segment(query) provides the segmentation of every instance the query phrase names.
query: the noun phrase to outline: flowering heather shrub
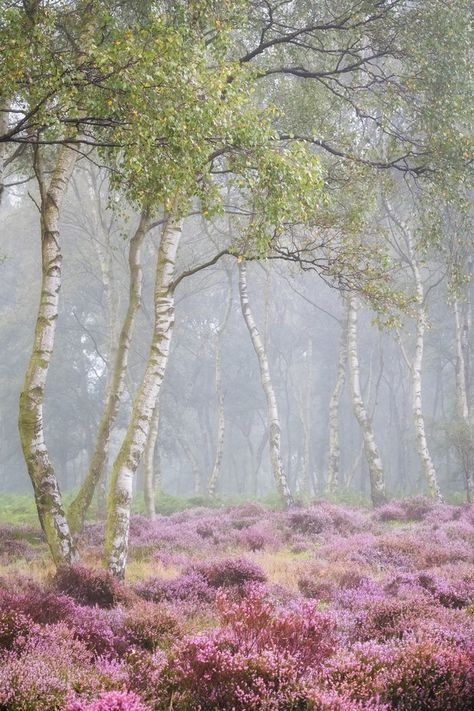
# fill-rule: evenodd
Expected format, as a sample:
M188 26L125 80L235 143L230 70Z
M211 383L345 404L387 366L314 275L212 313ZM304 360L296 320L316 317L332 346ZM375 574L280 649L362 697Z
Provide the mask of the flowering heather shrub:
M112 691L108 692L103 692L96 700L91 702L75 701L69 702L65 708L65 711L147 711L147 707L142 703L140 699L135 693L128 691Z
M124 629L130 644L152 651L160 647L168 647L183 635L182 625L176 610L169 606L159 605L152 602L140 601L127 611L124 618Z
M238 544L244 548L253 552L272 547L276 549L278 546L278 538L275 533L267 526L260 524L253 524L239 531L236 538Z
M298 580L298 589L305 598L321 600L329 600L334 597L336 590L335 584L332 580L318 578L312 575L303 575Z
M32 585L29 590L17 593L10 591L4 591L0 596L0 609L10 608L23 613L28 616L35 622L41 624L51 624L70 619L74 616L76 608L75 604L71 597L60 593L54 590L45 590L36 585Z
M177 709L233 709L241 711L255 709L302 709L305 696L302 680L308 667L317 668L331 652L334 644L333 625L329 617L317 612L313 606L306 603L287 609L280 608L265 596L265 591L260 587L250 586L244 598L235 603L228 594L218 593L218 606L221 617L221 627L207 634L186 638L177 647L168 668L164 672L162 688L166 697L173 693Z
M71 596L76 602L85 605L97 605L104 608L114 607L124 597L124 591L119 581L106 571L100 570L95 570L79 565L65 566L58 569L53 580L53 584L56 589Z
M262 583L266 581L266 576L262 569L258 565L251 561L244 558L237 558L233 559L227 559L198 563L190 567L188 573L196 573L202 576L210 587L215 588L223 588L244 585L248 583Z
M373 515L374 519L381 522L400 521L407 521L407 514L405 509L400 502L390 502L377 508Z
M329 660L324 671L324 677L330 688L359 701L378 700L399 711L469 711L474 695L474 659L472 653L429 638L421 639L414 638L404 643L382 645L371 642L355 645L352 649Z
M4 609L0 611L0 651L12 649L14 647L19 648L28 638L35 631L35 627L33 621L25 615L13 609Z
M92 693L99 691L101 683L95 670L90 654L82 643L73 639L69 630L63 625L55 625L30 638L20 649L14 648L2 658L0 666L0 708L10 711L49 711L62 708L71 689L83 689Z
M333 524L332 519L328 512L322 505L315 507L291 511L288 515L288 524L291 530L309 536L317 535L325 531L331 530Z
M144 599L152 602L173 601L188 601L198 603L209 603L213 601L215 597L215 590L210 587L204 576L197 572L190 572L175 579L169 580L161 579L152 577L140 582L135 585L134 589L137 594Z
M405 512L405 518L409 521L422 521L428 513L432 510L435 505L434 503L425 497L418 496L405 499L400 502L400 505Z
M153 707L155 706L158 688L162 679L162 673L167 663L167 656L163 651L159 650L151 654L143 649L133 648L128 650L124 657L124 664L128 680L127 683L129 689L139 694L142 699Z

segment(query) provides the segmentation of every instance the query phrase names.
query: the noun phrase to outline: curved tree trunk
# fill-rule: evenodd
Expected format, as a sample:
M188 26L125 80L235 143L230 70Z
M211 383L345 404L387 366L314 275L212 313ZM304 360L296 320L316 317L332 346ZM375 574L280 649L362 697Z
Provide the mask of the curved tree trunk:
M117 417L124 388L128 362L128 358L135 320L141 301L142 282L141 247L150 224L147 212L143 211L136 231L130 242L129 251L129 262L130 276L129 299L127 310L120 334L105 404L101 420L99 424L95 447L87 474L76 496L70 506L68 512L68 520L73 533L78 533L82 531L86 515L98 483L103 475L107 457L110 434Z
M239 286L240 298L243 316L249 332L254 349L258 359L262 386L266 397L271 462L273 473L279 496L287 507L292 506L294 502L293 497L289 488L283 466L281 455L281 427L276 398L271 378L267 354L261 337L255 322L249 303L247 287L247 275L245 261L241 260L239 264Z
M355 297L351 293L347 297L347 350L351 379L352 404L355 416L361 429L364 445L364 449L369 471L371 499L374 506L378 506L386 502L384 474L382 464L370 419L362 397L360 385L360 375L357 342L357 307Z
M344 311L339 352L336 383L330 400L329 409L329 443L328 466L328 475L326 488L328 495L334 495L338 490L340 483L340 458L339 435L339 404L344 385L347 365L347 338L348 320L347 303Z
M155 288L155 320L149 357L141 385L135 398L129 423L126 434L112 468L109 494L105 552L109 570L120 579L124 577L127 558L133 478L145 448L153 414L161 387L168 359L174 320L174 279L176 255L182 231L182 223L170 218L164 228L158 253Z
M44 437L43 406L46 382L54 344L61 283L61 260L59 223L60 209L79 153L64 144L60 149L53 174L48 185L46 184L38 148L35 157L35 167L40 189L41 203L41 247L42 269L41 296L36 321L33 350L28 365L20 398L19 429L23 453L33 487L39 519L56 565L69 564L77 559L77 553L65 514L58 483Z
M215 382L218 408L216 449L214 462L212 471L208 481L208 496L211 498L215 497L216 489L220 476L224 449L225 433L225 424L224 393L222 383L222 364L221 360L222 350L222 335L226 327L230 313L232 302L232 285L230 276L228 273L229 285L229 291L226 309L224 317L216 332L215 347Z

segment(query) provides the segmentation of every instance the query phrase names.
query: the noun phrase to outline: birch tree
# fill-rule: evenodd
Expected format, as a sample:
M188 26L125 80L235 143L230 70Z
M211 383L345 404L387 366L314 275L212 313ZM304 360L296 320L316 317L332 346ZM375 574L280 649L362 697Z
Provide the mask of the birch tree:
M45 440L43 410L46 382L52 355L59 308L59 295L61 284L60 211L78 154L72 147L66 144L60 148L53 173L50 179L45 176L44 159L39 148L35 150L35 170L39 186L41 219L41 257L42 273L40 298L36 320L33 349L30 357L20 398L19 427L21 442L27 468L33 487L39 518L54 560L57 565L73 562L77 557L76 548L67 521L58 484Z
M141 249L143 241L151 226L151 221L145 208L141 214L137 228L130 241L128 258L130 275L129 294L127 309L121 329L114 360L111 370L110 383L107 389L103 414L99 424L95 446L88 471L78 492L71 504L68 511L68 518L71 529L75 534L80 533L83 528L86 514L91 502L98 483L104 474L110 435L118 414L126 379L128 359L135 321L141 303L142 281Z
M328 494L334 496L338 491L340 484L340 457L339 434L339 406L346 375L348 352L348 304L346 300L341 328L341 332L337 370L336 384L332 393L329 406L329 441L328 464L328 472L326 488Z
M215 384L217 399L217 432L215 454L213 467L207 483L207 494L212 499L215 495L220 476L224 449L225 437L225 424L224 393L222 381L222 339L229 317L232 305L232 283L230 274L226 271L228 283L227 301L224 315L219 325L217 326L214 338L215 343L214 347L215 357Z
M353 410L360 427L364 446L364 450L369 472L371 500L374 506L378 506L386 502L384 474L380 454L376 443L374 430L363 399L360 384L360 371L357 341L357 303L354 295L348 293L346 297L347 301L347 355L350 369L352 402Z
M274 386L271 377L268 359L263 340L258 329L250 306L247 283L247 271L245 259L240 259L238 264L239 270L239 292L242 312L259 364L261 384L266 398L270 454L271 464L276 487L282 502L288 507L292 506L294 502L283 466L281 451L281 426Z

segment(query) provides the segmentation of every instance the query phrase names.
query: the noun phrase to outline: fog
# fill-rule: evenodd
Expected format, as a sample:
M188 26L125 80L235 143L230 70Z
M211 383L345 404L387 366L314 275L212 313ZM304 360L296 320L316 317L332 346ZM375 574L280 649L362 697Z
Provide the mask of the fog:
M239 297L238 264L234 255L223 255L216 263L185 277L176 285L175 328L160 401L159 429L154 465L163 491L178 496L205 496L216 455L218 432L218 392L216 388L216 353L221 351L221 378L225 427L222 460L216 491L220 497L276 497L269 453L267 408L257 358L243 318ZM78 488L89 465L102 412L108 375L127 304L129 287L128 246L139 216L108 205L107 173L81 161L67 196L61 219L63 263L59 318L44 407L45 436L62 490ZM327 493L330 401L336 385L341 337L344 292L315 270L304 270L286 259L262 259L247 262L249 302L266 350L281 421L282 460L293 494L321 497ZM32 181L9 191L1 206L0 219L0 345L0 486L3 491L31 492L18 433L18 400L30 353L40 289L40 245L36 187ZM388 493L393 497L426 493L412 412L410 369L406 360L414 352L416 320L409 308L401 314L399 327L376 324L374 311L366 304L360 303L357 334L362 396L379 446ZM461 432L456 383L460 355L457 349L455 315L445 266L434 256L424 253L421 266L426 322L422 368L423 411L427 441L443 496L460 499L464 496L466 453L472 445ZM161 226L148 233L143 244L143 296L133 336L122 403L108 453L109 467L125 434L132 402L146 366L152 329L154 271ZM337 495L354 502L369 500L369 477L361 430L353 410L348 366L338 408L340 466ZM179 275L206 263L231 242L227 216L205 221L198 215L186 218L176 271ZM391 277L409 293L414 291L412 276L387 234L386 245L398 265ZM472 286L467 285L459 307L466 318L463 334L464 369L469 386L469 313ZM134 485L139 493L143 488L141 467Z

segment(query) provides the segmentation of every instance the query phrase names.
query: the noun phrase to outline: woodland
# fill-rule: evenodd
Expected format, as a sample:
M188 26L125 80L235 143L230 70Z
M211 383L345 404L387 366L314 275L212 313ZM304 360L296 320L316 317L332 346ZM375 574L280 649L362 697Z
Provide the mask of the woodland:
M0 0L0 711L469 711L474 702L474 251L472 210L473 18L469 0Z

